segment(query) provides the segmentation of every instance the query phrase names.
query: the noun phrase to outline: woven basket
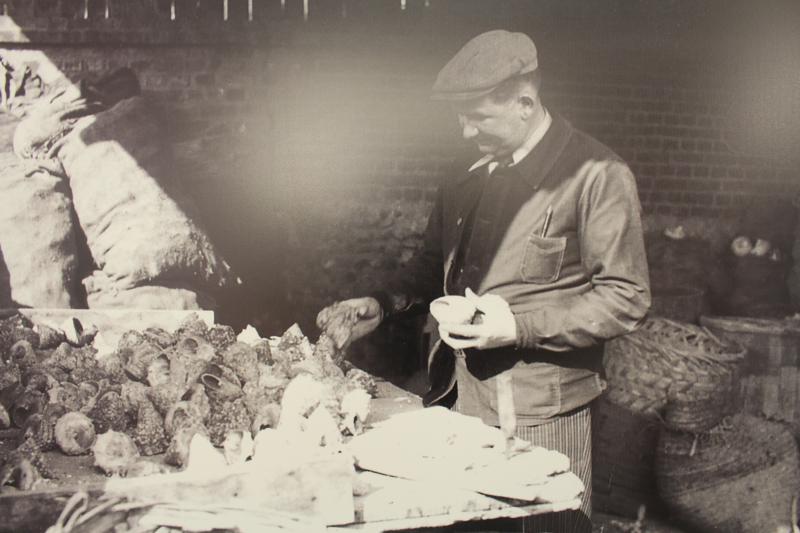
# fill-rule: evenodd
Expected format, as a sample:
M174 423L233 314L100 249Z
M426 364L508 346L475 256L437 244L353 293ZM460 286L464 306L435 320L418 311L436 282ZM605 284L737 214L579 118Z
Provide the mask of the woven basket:
M796 443L790 432L780 424L747 415L737 415L728 419L728 424L717 426L714 430L700 435L666 430L661 434L656 455L656 478L661 499L674 517L697 531L716 531L728 533L750 533L773 532L782 526L791 528L792 503L800 492L800 462Z
M671 422L675 428L689 431L702 431L716 425L726 412L734 385L734 369L743 358L745 351L738 345L722 342L709 331L699 326L651 316L637 332L607 342L604 362L609 385L614 394L623 398L620 403L644 413L661 413L670 401L673 405ZM703 421L691 421L688 411L701 408ZM688 425L681 426L682 419L688 421Z

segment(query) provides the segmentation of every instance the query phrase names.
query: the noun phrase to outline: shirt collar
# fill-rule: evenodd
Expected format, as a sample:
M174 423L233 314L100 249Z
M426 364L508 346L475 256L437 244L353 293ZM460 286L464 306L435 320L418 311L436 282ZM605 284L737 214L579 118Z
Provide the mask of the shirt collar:
M552 122L552 117L545 108L545 115L543 120L530 134L523 144L512 153L512 158L513 162L511 166L516 164L527 156L536 146L541 140L547 132ZM468 173L484 165L489 164L489 174L493 171L497 164L494 154L488 154L475 162L469 169Z

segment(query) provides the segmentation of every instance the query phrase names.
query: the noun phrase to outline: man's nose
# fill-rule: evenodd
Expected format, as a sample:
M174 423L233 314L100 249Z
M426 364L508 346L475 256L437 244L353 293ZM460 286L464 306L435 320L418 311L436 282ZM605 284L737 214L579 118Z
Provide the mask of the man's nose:
M462 125L462 135L465 140L473 139L478 133L478 129L474 126L468 123L464 122Z

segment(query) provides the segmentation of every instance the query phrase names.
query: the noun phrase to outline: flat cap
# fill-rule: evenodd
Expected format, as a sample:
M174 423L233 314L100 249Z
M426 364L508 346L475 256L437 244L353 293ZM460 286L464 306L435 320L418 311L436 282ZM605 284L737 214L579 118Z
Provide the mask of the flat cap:
M434 84L432 98L440 100L467 100L488 94L501 83L513 77L535 71L538 66L537 51L534 43L527 34L502 30L493 30L478 35L465 44L459 51L440 71Z

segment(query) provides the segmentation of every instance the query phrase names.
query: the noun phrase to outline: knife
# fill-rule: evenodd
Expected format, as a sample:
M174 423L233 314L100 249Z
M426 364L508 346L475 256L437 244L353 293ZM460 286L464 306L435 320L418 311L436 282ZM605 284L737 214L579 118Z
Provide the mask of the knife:
M498 416L501 430L505 438L505 453L507 459L513 455L515 442L516 424L516 415L513 394L511 370L496 375L497 401Z

